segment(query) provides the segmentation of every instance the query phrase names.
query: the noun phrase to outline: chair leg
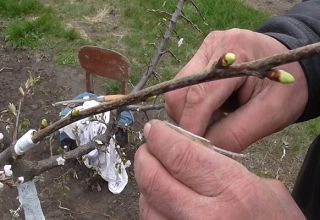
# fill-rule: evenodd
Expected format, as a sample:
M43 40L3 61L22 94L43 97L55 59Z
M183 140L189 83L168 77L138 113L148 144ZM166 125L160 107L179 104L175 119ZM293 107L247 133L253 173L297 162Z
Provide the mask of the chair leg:
M121 81L121 94L126 94L126 90L127 82L125 81Z
M86 88L87 92L94 93L93 86L93 81L92 74L91 74L87 72L86 73Z

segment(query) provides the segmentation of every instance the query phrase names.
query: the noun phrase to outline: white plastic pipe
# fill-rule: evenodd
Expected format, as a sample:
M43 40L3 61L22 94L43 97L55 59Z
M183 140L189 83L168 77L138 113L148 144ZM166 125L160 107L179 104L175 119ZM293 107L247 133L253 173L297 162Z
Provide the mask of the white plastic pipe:
M37 145L39 143L35 143L32 141L33 133L37 131L33 129L31 129L20 138L16 143L14 147L14 149L17 155L22 155L33 147Z

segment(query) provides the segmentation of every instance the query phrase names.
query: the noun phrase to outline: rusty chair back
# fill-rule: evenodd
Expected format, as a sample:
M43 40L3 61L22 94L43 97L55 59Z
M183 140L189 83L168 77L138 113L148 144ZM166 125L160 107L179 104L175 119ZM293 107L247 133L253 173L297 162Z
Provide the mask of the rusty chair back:
M129 63L125 57L119 53L111 50L95 47L87 46L82 48L79 52L78 56L81 67L85 70L86 74L86 88L87 92L94 93L93 84L93 75L97 75L121 82L121 94L126 94L126 88L127 82L130 76L130 67Z

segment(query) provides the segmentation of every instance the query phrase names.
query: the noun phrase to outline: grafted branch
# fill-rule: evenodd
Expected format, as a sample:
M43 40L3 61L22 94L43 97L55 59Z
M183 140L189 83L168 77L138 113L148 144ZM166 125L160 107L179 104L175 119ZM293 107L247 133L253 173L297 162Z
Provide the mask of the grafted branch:
M200 73L188 76L183 78L166 81L139 91L135 93L132 93L121 98L108 102L102 103L95 107L81 111L77 117L69 116L59 120L47 127L36 132L33 137L33 141L36 142L40 141L48 135L61 128L78 120L85 118L89 116L119 108L132 104L138 103L145 100L149 97L158 95L181 88L205 82L227 78L246 76L253 76L261 78L267 77L270 69L280 65L292 62L318 54L320 54L320 42L318 43L312 44L289 51L285 53L276 55L261 59L232 66L228 68L218 68L214 65L211 69L208 69ZM12 157L13 147L8 148L0 154L0 166L4 165Z
M137 103L143 101L149 97L158 95L181 88L205 82L227 78L246 76L253 76L261 78L265 78L268 74L268 70L280 65L296 61L316 54L320 54L320 43L316 43L288 51L288 52L276 55L261 59L240 64L235 65L228 68L215 68L215 66L200 73L196 73L192 75L178 79L169 80L128 95L118 99L109 102L103 103L97 106L80 112L79 117L74 117L68 116L37 132L36 133L33 138L34 142L37 142L41 140L49 134L73 122L92 115L108 111L131 104Z

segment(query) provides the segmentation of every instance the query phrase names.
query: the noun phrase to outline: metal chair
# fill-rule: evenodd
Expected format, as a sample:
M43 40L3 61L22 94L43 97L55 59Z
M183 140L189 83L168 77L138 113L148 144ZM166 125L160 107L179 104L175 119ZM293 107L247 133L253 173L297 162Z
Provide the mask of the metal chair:
M121 94L126 94L126 88L127 82L130 76L130 64L124 56L117 52L111 50L95 47L87 46L82 48L79 52L78 56L81 67L86 71L86 88L87 92L94 93L93 84L93 75L97 75L121 82Z

